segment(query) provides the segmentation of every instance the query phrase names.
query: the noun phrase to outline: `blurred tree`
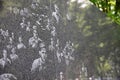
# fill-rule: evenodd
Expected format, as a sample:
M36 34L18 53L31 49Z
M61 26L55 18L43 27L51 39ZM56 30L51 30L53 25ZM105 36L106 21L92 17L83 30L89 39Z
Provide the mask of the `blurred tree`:
M89 0L102 11L106 13L109 17L111 17L112 20L116 22L116 23L120 25L120 0ZM110 41L111 43L106 45L106 47L111 45L111 49L109 46L110 49L108 50L112 51L111 56L112 54L111 58L114 63L113 67L114 67L115 74L113 75L120 76L119 73L120 75L119 71L120 73L120 63L119 65L120 61L120 54L119 53L120 47L119 43L120 43L119 39L120 41L120 35L119 37L120 31L120 26L117 26L115 29L111 30L113 34L112 36L112 40Z
M89 0L102 11L108 14L108 16L112 18L116 23L120 24L120 15L119 17L120 12L120 8L118 7L120 7L119 3L120 5L120 0Z

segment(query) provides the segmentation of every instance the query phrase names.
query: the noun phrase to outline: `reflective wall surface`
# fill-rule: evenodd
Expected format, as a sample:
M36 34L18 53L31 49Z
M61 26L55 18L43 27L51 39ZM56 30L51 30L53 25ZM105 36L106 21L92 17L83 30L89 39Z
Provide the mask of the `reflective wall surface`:
M120 67L119 62L120 57L116 56L120 50L115 44L116 41L113 39L114 31L118 25L112 22L105 14L100 11L93 5L89 1L85 0L5 0L0 7L0 45L0 80L119 80Z

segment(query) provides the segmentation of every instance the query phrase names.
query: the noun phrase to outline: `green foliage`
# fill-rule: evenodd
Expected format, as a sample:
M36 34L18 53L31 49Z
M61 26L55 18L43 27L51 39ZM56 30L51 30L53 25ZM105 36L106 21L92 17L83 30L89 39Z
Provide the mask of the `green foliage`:
M120 25L120 15L119 17L120 11L118 7L119 7L118 2L119 4L119 0L89 0L102 11L106 13L107 13L107 15L113 19L116 23Z
M104 58L106 57L102 56L97 59L99 60L96 60L96 66L99 74L101 75L103 74L104 72L104 74L110 71L112 67L110 64L110 60ZM101 73L102 73L102 74L101 74Z
M107 42L108 44L104 45L104 42L99 44L99 47L101 47L105 48L105 46L110 49L108 50L111 51L113 53L111 57L112 58L111 61L115 64L111 66L114 67L115 75L118 76L119 76L120 69L119 66L120 68L119 62L120 64L120 58L119 54L120 50L119 52L120 48L120 26L115 25L114 23L113 28L110 32L111 32L111 40L109 40L109 42L111 42L112 43L108 43L108 41ZM112 20L113 21L117 23L119 25L120 25L120 0L89 0L102 11L106 13ZM99 73L102 72L102 73L107 71L111 69L110 65L108 64L109 62L108 60L102 57L100 59L99 57L99 61L98 59L96 65L97 65L97 69ZM102 63L100 62L103 58L103 62ZM106 35L107 38L109 35ZM107 55L108 57L108 54Z

